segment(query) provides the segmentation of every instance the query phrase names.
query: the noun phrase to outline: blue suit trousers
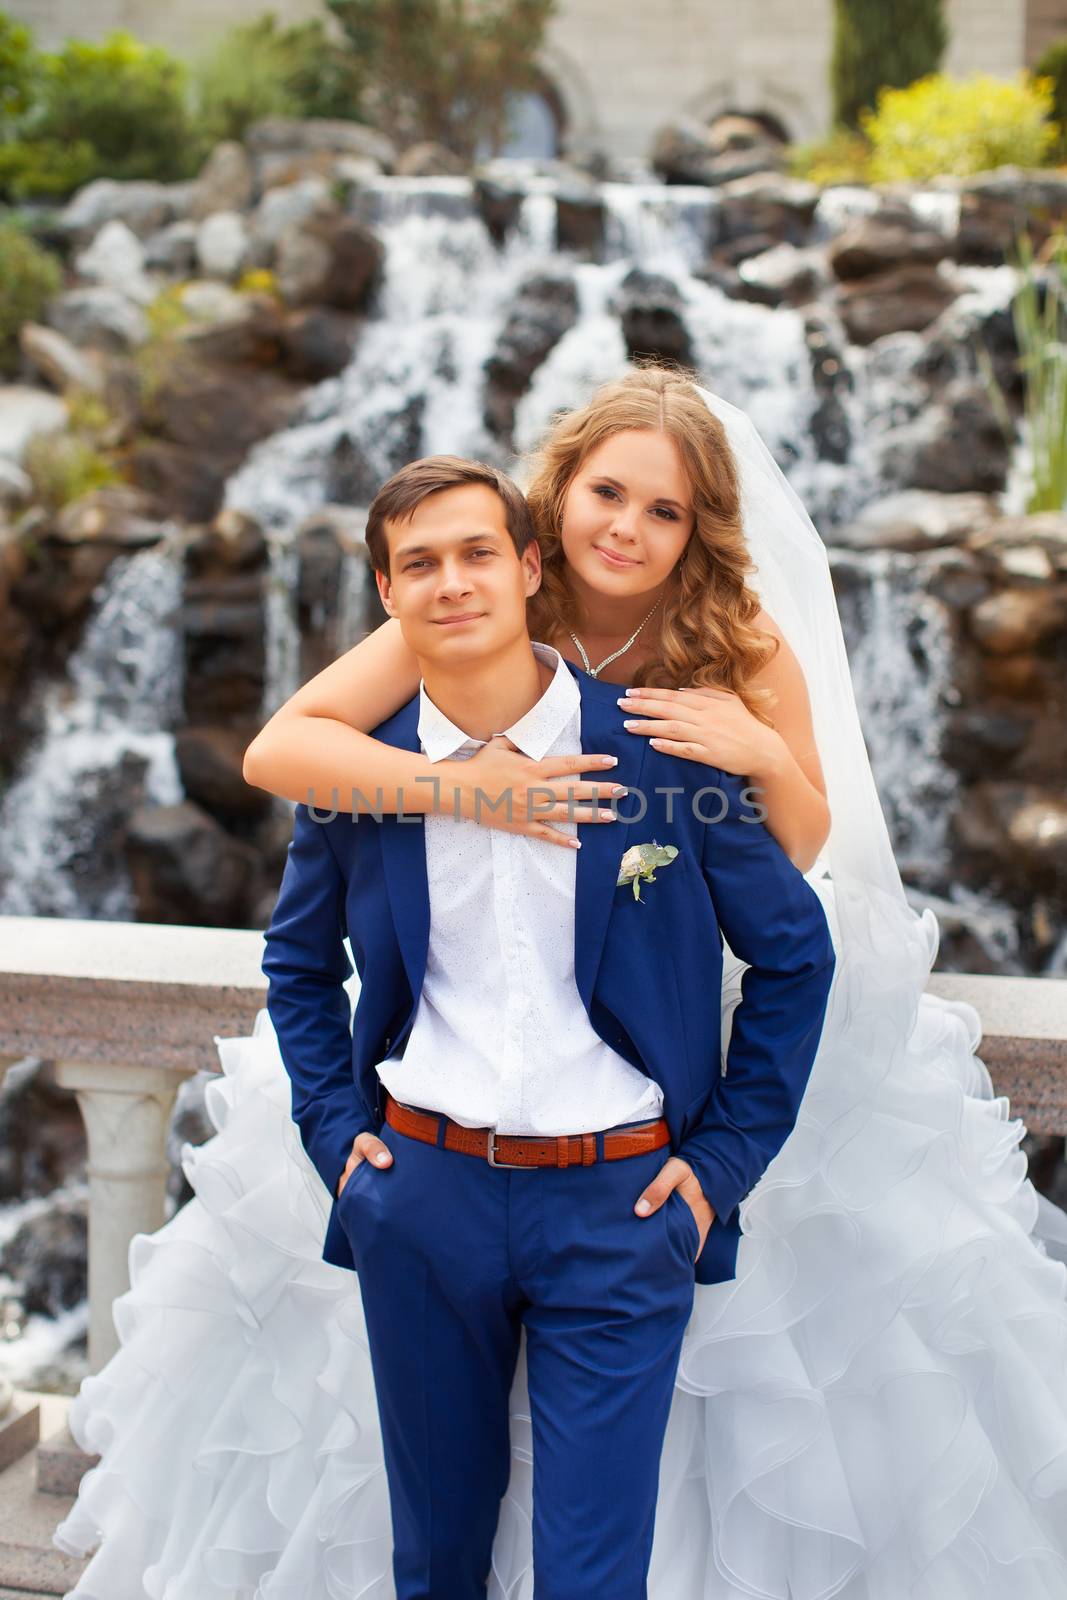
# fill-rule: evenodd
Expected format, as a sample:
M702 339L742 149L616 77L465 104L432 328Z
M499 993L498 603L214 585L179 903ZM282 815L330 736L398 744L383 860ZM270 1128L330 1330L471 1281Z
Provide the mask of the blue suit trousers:
M533 1561L536 1600L645 1600L660 1461L684 1330L692 1312L699 1231L693 1211L676 1189L659 1209L641 1218L632 1207L668 1158L672 1147L583 1167L506 1168L442 1146L437 1144L419 1141L384 1123L379 1134L394 1156L385 1170L362 1160L343 1187L338 1211L356 1263L366 1319L390 1495L396 1600L484 1600L501 1501L510 1477L509 1397L524 1326L533 1444Z

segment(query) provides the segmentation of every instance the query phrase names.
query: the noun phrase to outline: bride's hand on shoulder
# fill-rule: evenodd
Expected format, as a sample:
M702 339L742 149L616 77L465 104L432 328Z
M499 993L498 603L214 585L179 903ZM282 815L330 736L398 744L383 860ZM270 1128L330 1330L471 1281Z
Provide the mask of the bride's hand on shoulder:
M555 756L536 761L522 753L505 735L497 735L466 761L448 764L450 770L442 775L442 812L450 813L452 796L458 794L460 816L500 830L518 833L574 849L577 840L553 824L561 822L609 822L617 820L609 802L624 790L613 779L614 757L598 754Z
M774 767L781 758L782 736L753 715L738 694L727 690L703 686L676 690L663 688L636 688L623 692L618 704L626 716L625 727L631 734L649 736L651 744L660 751L712 766L724 772L756 778Z

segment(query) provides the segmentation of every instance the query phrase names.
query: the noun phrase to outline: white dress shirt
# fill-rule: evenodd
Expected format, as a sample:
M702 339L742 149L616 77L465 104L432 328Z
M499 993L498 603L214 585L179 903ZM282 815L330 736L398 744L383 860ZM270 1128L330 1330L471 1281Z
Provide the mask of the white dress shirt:
M576 986L574 968L576 851L444 813L425 815L425 842L430 911L429 948L421 997L403 1056L392 1055L376 1067L381 1080L398 1101L444 1113L467 1127L489 1126L508 1133L551 1134L589 1132L661 1115L663 1096L659 1085L604 1042L592 1026ZM504 732L530 758L580 753L580 693L566 662L554 648L534 642L537 657L555 670L552 682L534 706ZM429 698L421 681L418 731L422 750L432 762L467 759L485 744L456 727ZM558 826L574 835L578 824L566 821ZM443 774L441 789L447 805L450 787Z

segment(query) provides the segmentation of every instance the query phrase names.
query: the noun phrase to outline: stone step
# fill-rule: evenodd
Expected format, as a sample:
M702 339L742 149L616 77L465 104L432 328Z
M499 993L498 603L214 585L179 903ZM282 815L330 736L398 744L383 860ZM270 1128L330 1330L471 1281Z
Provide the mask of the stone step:
M74 1504L77 1480L72 1491L63 1494L59 1487L65 1472L71 1481L76 1461L64 1444L69 1397L17 1390L16 1398L27 1413L32 1406L47 1433L48 1451L44 1463L38 1463L38 1451L31 1448L0 1472L0 1600L52 1600L71 1591L90 1559L67 1556L52 1543L52 1533ZM51 1490L42 1489L38 1482L39 1472L56 1486Z
M74 1497L41 1492L36 1485L36 1460L31 1452L0 1474L0 1586L61 1596L73 1588L89 1559L69 1557L52 1543L51 1534L73 1505Z
M65 1420L61 1426L40 1442L36 1451L37 1472L36 1483L39 1491L54 1495L72 1497L76 1496L83 1474L100 1461L99 1455L86 1454L75 1441Z

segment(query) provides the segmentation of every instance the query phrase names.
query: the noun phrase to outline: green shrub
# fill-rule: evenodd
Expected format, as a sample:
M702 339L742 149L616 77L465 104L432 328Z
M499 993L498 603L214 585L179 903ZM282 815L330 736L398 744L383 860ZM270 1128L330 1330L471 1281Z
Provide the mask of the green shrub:
M1022 72L1014 82L977 74L960 81L935 73L903 89L882 89L875 112L861 113L861 125L872 146L870 172L871 182L922 180L942 174L965 176L1010 164L1032 169L1045 163L1055 139L1055 129L1048 120L1052 106L1052 86L1048 79L1031 80Z
M1052 115L1057 126L1057 155L1062 160L1067 159L1067 37L1055 42L1046 50L1033 67L1034 77L1048 78L1052 81L1053 109Z
M32 35L29 29L0 12L0 139L7 139L18 118L25 114L34 98L39 67L39 59L34 48Z
M95 446L73 433L61 433L34 437L27 446L23 465L33 485L35 500L51 509L56 510L94 489L120 481L120 475L111 462Z
M863 183L869 182L870 147L865 139L848 128L839 125L823 140L791 146L788 153L790 175L821 185Z
M251 122L269 115L301 117L357 117L363 83L359 60L351 50L337 45L328 36L322 22L317 20L280 30L272 12L252 23L231 29L210 53L194 67L193 86L198 131L208 148L224 139L240 139Z
M1028 231L1017 234L1014 256L1010 262L1019 278L1012 304L1013 325L1019 353L1017 367L1023 378L1024 408L1024 434L1029 450L1029 485L1026 502L1026 513L1067 511L1067 230L1052 234L1036 260ZM976 342L978 364L1007 442L1014 448L1015 432L1008 403L995 374L992 359L984 341Z
M49 298L59 291L63 279L62 268L58 258L40 247L18 227L9 222L0 224L0 282L4 289L0 297L0 370L10 374L17 366L19 328L26 322L39 318Z
M0 195L15 202L26 198L52 196L63 199L99 174L99 159L93 147L86 140L76 140L69 144L50 139L38 141L14 140L0 145Z
M189 177L196 169L197 155L187 103L187 76L185 66L160 48L143 45L126 32L114 32L99 44L69 40L60 52L43 56L39 97L23 121L20 137L29 143L73 147L83 143L94 151L95 169L89 176L107 176L119 179L150 178L167 181Z
M875 106L879 90L885 87L905 87L939 68L948 39L942 0L847 0L834 0L834 24L831 69L834 124L856 129L861 111Z

